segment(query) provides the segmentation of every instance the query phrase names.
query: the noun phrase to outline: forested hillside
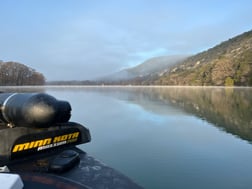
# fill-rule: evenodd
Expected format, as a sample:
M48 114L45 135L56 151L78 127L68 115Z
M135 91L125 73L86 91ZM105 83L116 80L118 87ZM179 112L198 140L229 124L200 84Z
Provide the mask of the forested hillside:
M197 85L234 86L232 85L241 86L252 86L252 30L243 34L228 40L206 51L200 53L194 56L188 58L180 64L175 66L168 71L164 73L157 79L152 83L159 85Z
M15 62L6 62L0 61L0 86L9 86L28 85L44 85L45 81L45 77L40 73L31 68L30 68L23 64Z

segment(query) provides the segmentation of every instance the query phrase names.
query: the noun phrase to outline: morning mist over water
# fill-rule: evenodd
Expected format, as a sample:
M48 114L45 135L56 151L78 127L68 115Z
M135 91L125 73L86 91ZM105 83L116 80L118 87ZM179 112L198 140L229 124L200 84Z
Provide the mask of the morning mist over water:
M156 188L250 188L252 181L251 171L252 167L251 161L252 153L251 139L252 105L251 88L192 87L47 87L38 90L51 94L59 99L70 101L72 108L72 114L71 121L80 122L90 129L92 139L91 143L79 146L91 155L128 176L147 189ZM37 91L33 87L30 91Z

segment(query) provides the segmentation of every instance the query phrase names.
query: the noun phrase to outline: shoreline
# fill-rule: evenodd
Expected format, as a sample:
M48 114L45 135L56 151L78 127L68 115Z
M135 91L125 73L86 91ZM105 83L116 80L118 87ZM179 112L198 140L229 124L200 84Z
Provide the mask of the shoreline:
M209 89L213 88L234 89L248 89L252 88L252 86L191 86L183 85L185 86L177 85L30 85L26 86L0 86L0 92L2 92L1 89L49 89L72 88L200 88L205 89L209 88Z

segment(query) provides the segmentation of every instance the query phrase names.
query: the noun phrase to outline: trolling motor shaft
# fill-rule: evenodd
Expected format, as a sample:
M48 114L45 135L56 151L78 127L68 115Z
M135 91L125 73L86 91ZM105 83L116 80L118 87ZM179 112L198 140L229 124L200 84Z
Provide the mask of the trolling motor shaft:
M48 127L52 124L59 123L63 123L69 121L71 114L71 105L66 101L58 100L52 96L42 93L2 93L0 96L0 120L2 121L10 127L18 126L27 127Z

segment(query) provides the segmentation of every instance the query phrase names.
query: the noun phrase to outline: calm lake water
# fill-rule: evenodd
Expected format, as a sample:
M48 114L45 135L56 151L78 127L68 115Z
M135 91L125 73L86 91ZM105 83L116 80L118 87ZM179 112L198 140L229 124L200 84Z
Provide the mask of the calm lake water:
M62 87L58 88L45 88L45 91L59 99L68 100L72 106L72 121L80 122L91 130L92 142L79 146L85 151L128 176L147 189L183 189L187 188L198 189L219 189L228 188L243 189L252 187L252 92L252 88L197 88L169 87L165 88L137 87Z

